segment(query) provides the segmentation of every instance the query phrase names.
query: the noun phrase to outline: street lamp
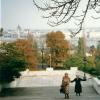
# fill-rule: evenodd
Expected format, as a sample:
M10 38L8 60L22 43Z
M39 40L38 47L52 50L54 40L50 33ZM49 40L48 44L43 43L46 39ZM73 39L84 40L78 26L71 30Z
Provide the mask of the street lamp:
M42 65L42 70L43 68L43 54L44 52L42 47L41 51L41 55Z
M86 56L84 56L83 60L84 68L84 72L85 70L87 61Z
M50 69L51 67L51 54L49 54L50 60Z
M87 60L85 55L83 59L84 69L83 68L84 72L84 79L86 77L85 72Z

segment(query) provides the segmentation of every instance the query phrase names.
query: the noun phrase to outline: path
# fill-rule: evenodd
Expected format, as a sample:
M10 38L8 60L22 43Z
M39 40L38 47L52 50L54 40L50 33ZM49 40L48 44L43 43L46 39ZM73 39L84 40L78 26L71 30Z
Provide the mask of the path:
M7 96L4 97L0 97L0 100L64 100L64 95L59 93L59 87L35 87L33 88L20 88L10 89L6 90L4 94ZM72 86L71 85L70 92L70 99L68 100L100 100L100 97L92 87L90 86L83 87L83 92L81 96L75 96L75 93L73 91L74 87Z

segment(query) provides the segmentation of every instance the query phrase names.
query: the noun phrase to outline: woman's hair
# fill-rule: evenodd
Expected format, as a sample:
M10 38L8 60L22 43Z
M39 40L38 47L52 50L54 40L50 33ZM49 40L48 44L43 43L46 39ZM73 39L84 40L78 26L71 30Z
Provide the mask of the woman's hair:
M65 75L68 75L68 73L65 73Z

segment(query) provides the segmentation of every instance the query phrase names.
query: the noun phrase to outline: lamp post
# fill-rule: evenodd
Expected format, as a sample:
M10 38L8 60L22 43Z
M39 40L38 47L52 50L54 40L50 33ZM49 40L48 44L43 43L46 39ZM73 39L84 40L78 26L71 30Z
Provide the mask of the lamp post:
M50 69L51 67L51 54L49 54L50 60Z
M41 58L42 62L41 60L42 64L42 70L43 68L43 54L44 52L42 47L41 52Z
M84 72L85 70L87 61L86 56L84 56L83 60L84 68Z
M85 72L87 60L85 55L83 59L84 69L84 79L86 77Z

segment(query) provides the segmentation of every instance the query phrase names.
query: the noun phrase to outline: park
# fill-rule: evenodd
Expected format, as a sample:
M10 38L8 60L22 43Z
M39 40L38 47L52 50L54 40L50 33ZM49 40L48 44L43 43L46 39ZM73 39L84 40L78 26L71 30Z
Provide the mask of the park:
M100 22L100 0L0 0L0 100L62 100L67 99L74 100L100 100ZM69 79L69 83L66 86L62 84L65 76ZM60 92L62 85L64 88L64 92ZM76 89L77 81L79 86L77 90ZM79 89L80 92L75 92ZM68 97L66 98L66 92ZM68 91L66 90L68 87ZM76 94L79 93L79 95Z

